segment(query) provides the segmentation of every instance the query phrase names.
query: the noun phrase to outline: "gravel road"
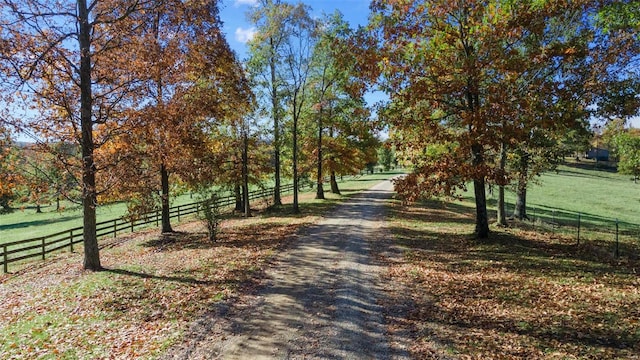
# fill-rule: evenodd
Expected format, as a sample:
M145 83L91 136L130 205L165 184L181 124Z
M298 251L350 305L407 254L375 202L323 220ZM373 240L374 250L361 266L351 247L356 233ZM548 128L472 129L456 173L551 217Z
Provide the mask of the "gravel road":
M385 296L379 286L380 268L371 257L369 240L386 234L381 221L385 211L385 203L392 195L392 184L386 180L340 205L319 223L300 232L298 241L268 274L269 280L255 296L233 304L223 304L193 326L187 343L169 352L167 359L408 359L405 341L387 336L382 309L378 302Z

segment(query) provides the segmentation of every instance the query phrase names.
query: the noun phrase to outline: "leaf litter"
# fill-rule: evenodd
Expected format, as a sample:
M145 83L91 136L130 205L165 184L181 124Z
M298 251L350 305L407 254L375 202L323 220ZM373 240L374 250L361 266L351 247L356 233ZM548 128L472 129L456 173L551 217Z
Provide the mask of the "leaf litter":
M260 218L224 220L217 243L208 241L203 224L197 222L181 225L176 233L161 235L152 230L126 235L101 251L101 263L106 270L94 273L81 270L81 253L62 253L47 262L28 267L16 274L3 275L0 279L0 359L64 358L119 359L153 358L181 340L190 323L217 302L234 297L257 286L272 258L293 241L292 234L301 226L317 221L315 216L268 220Z
M397 204L393 207L391 227L396 244L404 250L402 260L388 261L387 288L392 294L393 302L386 305L387 309L403 302L410 310L403 314L388 318L392 326L409 328L413 339L412 356L421 359L457 358L466 359L640 359L640 294L638 277L635 271L639 264L633 259L619 261L593 253L587 243L576 247L573 240L556 236L552 237L514 228L494 229L490 239L481 242L468 236L473 232L473 217L460 222L460 214L426 206L403 207Z

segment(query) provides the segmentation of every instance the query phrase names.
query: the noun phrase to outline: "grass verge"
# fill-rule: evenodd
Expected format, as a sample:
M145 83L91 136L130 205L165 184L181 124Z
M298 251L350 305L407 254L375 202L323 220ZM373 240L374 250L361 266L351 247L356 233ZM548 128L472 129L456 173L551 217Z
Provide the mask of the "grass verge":
M404 251L400 261L390 262L387 283L401 285L392 289L395 306L402 304L409 310L406 316L393 318L391 326L409 328L414 341L410 351L416 359L451 357L470 359L638 359L640 352L640 263L636 260L615 261L610 254L596 251L587 244L576 246L574 240L558 236L552 237L520 229L493 229L490 239L483 241L472 239L469 234L473 232L473 208L464 203L445 203L434 201L411 207L392 206L390 227L395 241Z

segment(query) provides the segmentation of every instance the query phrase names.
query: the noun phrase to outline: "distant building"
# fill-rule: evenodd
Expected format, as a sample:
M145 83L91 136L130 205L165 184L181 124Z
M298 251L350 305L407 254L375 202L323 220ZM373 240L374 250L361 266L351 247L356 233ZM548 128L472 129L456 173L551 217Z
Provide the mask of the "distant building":
M592 148L587 152L585 154L585 158L588 159L594 159L598 161L609 161L609 150L600 148Z

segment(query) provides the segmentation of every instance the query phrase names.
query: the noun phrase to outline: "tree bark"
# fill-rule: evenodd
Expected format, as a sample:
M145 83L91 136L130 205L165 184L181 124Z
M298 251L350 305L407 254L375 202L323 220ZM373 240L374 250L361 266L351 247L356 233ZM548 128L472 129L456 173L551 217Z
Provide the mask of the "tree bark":
M526 198L527 186L523 182L521 178L518 183L516 194L516 201L514 210L513 217L520 220L528 219L526 208Z
M235 205L235 211L242 212L244 211L243 197L242 190L242 185L238 184L237 183L234 187Z
M272 91L271 95L272 105L272 114L274 125L274 165L275 169L274 180L274 206L281 206L282 204L280 188L281 188L280 169L280 152L281 148L280 141L279 122L278 103L277 90L276 63L275 47L273 38L269 39L271 52L269 61L270 69Z
M160 171L161 173L161 191L162 225L161 233L169 233L173 232L170 220L170 215L169 192L169 174L164 163L162 163Z
M93 131L92 106L92 97L91 40L91 25L89 21L89 11L86 0L78 0L79 41L80 51L80 117L82 136L81 140L82 156L82 189L84 258L83 265L84 269L96 271L101 269L96 229L96 214L97 198L95 174Z
M506 212L505 203L505 198L504 185L499 185L498 193L497 214L497 225L502 226L507 226ZM500 156L499 167L503 175L505 172L507 156L507 146L503 143L501 146Z
M528 173L529 155L524 151L522 151L519 167L520 172L516 193L516 202L513 217L520 220L528 219L526 208L526 197L528 181Z
M476 208L476 221L475 234L478 239L484 239L489 237L489 229L488 216L486 204L485 181L484 176L478 176L473 180ZM472 162L475 167L478 167L482 165L484 161L482 150L482 145L478 144L474 144L472 147L472 156L473 160Z
M250 205L249 200L249 192L248 169L248 129L244 126L243 133L243 141L242 164L243 192L244 217L251 217Z
M320 113L318 117L318 129L317 148L318 152L317 153L317 188L316 199L325 199L323 186L322 165L323 156L322 153L322 120L323 112L321 106Z
M299 183L298 174L298 158L297 154L298 150L297 143L297 137L298 119L294 114L293 121L293 213L299 213L298 190L298 181ZM295 108L293 113L295 114Z
M340 192L336 178L336 176L335 171L331 171L330 180L331 188L331 192L335 194L340 194Z

